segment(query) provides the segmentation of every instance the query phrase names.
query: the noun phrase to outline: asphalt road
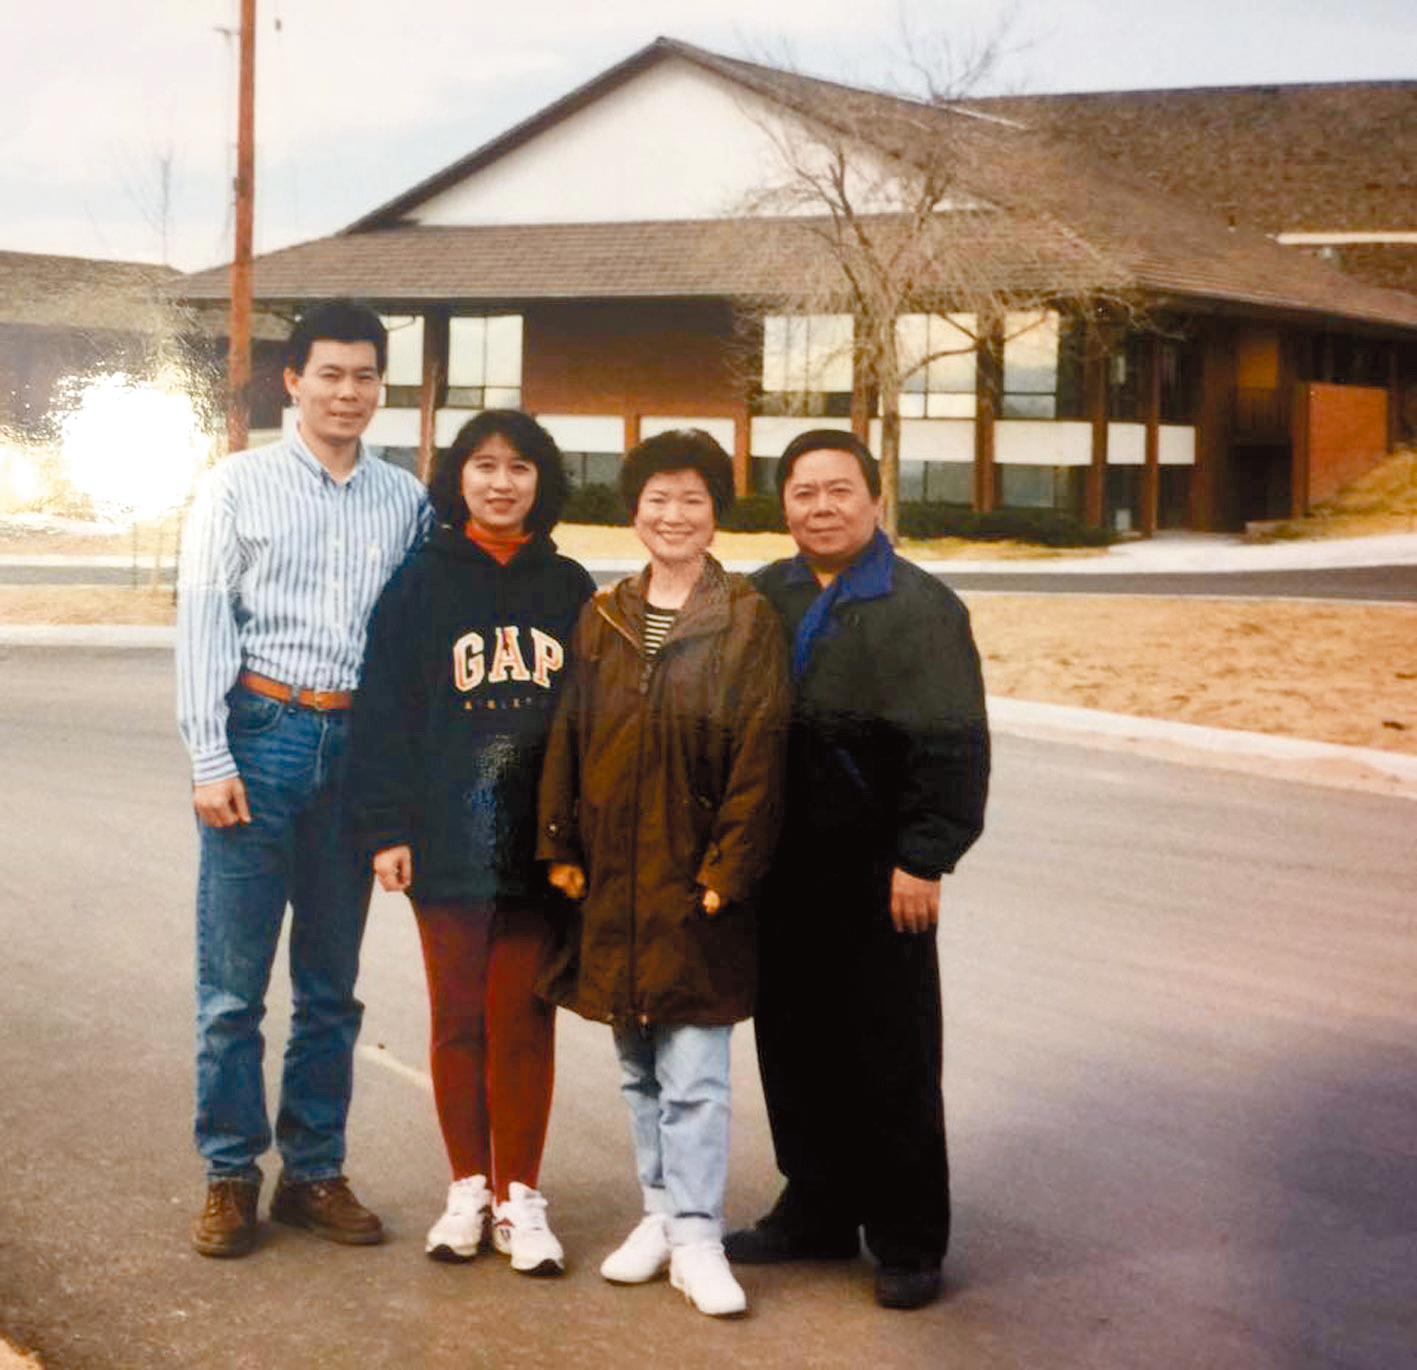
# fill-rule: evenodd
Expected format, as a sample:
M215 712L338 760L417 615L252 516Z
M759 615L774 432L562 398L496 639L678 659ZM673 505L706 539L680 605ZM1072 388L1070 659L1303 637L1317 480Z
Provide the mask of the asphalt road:
M1182 573L1157 572L1118 574L1034 571L1004 572L940 572L940 577L957 590L1052 594L1118 594L1188 596L1319 598L1376 601L1417 602L1417 564L1380 567L1324 567L1285 571ZM151 568L112 567L0 565L0 584L143 585L151 584ZM604 585L619 579L623 571L596 572L597 583ZM170 566L162 571L162 583L171 584L173 576Z
M964 1367L1000 1370L1392 1370L1411 1363L1417 1332L1417 918L1412 803L1002 737L989 834L948 884L941 935L947 999L947 1088L958 1221L946 1303L913 1315L876 1309L866 1265L747 1271L752 1317L721 1325L694 1313L666 1286L614 1290L594 1267L634 1219L636 1193L606 1032L561 1015L557 1096L543 1181L573 1268L563 1282L523 1280L494 1257L460 1268L427 1262L420 1245L446 1180L422 1069L427 1016L412 922L398 899L377 899L361 985L368 1007L351 1135L351 1176L395 1234L382 1249L343 1250L281 1228L247 1261L203 1261L185 1243L201 1179L188 1143L192 842L183 758L170 725L169 661L161 653L0 648L0 863L4 982L0 1002L0 1328L59 1370L189 1367L556 1367ZM752 1218L775 1191L748 1031L737 1033L731 1221ZM286 1013L280 989L268 1024L278 1045Z

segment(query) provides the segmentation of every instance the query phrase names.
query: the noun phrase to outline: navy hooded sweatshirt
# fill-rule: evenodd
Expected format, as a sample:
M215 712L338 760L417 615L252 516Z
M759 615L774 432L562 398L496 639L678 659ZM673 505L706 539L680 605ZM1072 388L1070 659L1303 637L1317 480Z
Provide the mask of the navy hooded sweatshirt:
M504 566L458 531L444 526L391 580L374 610L361 683L354 706L350 781L356 827L369 854L405 843L413 850L413 897L429 901L540 896L545 882L534 859L537 788L545 740L565 671L574 624L595 586L583 566L557 554L549 536L537 535Z

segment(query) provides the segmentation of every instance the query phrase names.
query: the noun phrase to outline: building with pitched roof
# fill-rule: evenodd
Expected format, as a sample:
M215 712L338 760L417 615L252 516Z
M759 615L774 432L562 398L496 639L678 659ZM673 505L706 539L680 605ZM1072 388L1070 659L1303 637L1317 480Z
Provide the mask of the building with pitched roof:
M879 179L939 138L959 149L959 186L937 213L949 217L958 261L991 275L999 317L961 314L959 275L923 273L915 303L899 324L932 359L906 381L900 443L902 497L1060 509L1120 528L1227 528L1302 511L1387 451L1402 431L1404 398L1417 383L1417 297L1338 270L1179 187L1158 188L1050 129L1030 128L1026 110L932 105L861 91L661 39L335 235L266 255L255 262L256 300L274 310L339 293L371 300L392 323L387 395L370 440L426 458L480 407L514 404L535 412L557 437L580 481L611 480L627 446L661 428L690 424L710 430L734 456L740 489L770 488L772 459L804 427L837 424L879 439L879 405L852 354L856 320L829 302L802 312L803 282L831 275L811 241L811 206L769 208L763 191L780 172L782 147L830 131ZM195 303L225 297L224 272L189 277L181 291ZM1105 307L1079 311L1079 283L1096 280ZM888 202L872 208L878 233L901 231ZM950 331L979 341L964 350L928 341Z
M0 428L30 439L48 439L74 396L97 377L117 374L148 376L172 361L191 371L190 388L198 392L219 376L226 319L221 311L185 309L174 302L173 289L183 278L177 269L152 264L0 250ZM284 330L273 330L269 319L258 317L257 332L262 384L257 388L267 424L279 422L279 345L272 343Z
M1217 215L1324 260L1368 282L1417 293L1417 80L1149 90L996 98L968 102L970 107L1020 120L1080 154L1124 170L1129 177L1168 196L1188 198Z

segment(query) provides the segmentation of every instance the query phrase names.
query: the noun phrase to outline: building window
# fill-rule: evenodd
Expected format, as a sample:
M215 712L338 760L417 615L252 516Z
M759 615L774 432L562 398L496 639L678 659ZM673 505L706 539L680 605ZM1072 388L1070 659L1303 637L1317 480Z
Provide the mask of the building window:
M1111 420L1119 422L1144 422L1147 417L1147 397L1145 391L1145 359L1147 350L1153 345L1153 335L1129 332L1114 349L1108 358L1108 413ZM1167 424L1191 424L1194 419L1195 365L1193 348L1183 339L1161 338L1155 342L1159 379L1159 422Z
M424 323L422 315L404 316L381 316L388 333L388 348L382 404L389 408L415 408L419 406L422 380Z
M1002 418L1057 419L1083 418L1083 354L1084 330L1080 321L1062 318L1056 310L1009 312L1005 317L1001 411Z
M764 318L761 394L757 411L764 415L849 416L853 370L853 329L850 315L777 315Z
M1146 418L1143 388L1146 340L1141 334L1127 333L1114 347L1108 358L1108 417L1115 422L1141 422Z
M1080 516L1083 506L1086 468L1019 465L1003 465L998 468L998 504L1004 508L1045 509Z
M897 322L897 343L901 368L905 378L900 399L900 412L903 418L974 418L976 411L976 317L972 314L921 314L901 316Z
M563 462L572 485L577 488L594 485L617 487L620 469L623 463L623 454L598 452L562 452Z
M1176 339L1164 339L1158 347L1158 362L1160 369L1160 423L1188 426L1196 421L1197 370L1195 348L1187 341Z
M449 321L449 343L447 407L461 409L518 408L521 402L522 352L523 319L519 314L481 317L455 316Z

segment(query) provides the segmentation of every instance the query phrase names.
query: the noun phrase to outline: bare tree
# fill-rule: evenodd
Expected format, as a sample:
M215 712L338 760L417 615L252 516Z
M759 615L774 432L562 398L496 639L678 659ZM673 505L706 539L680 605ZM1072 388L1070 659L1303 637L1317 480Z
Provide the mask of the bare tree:
M910 378L944 355L977 351L996 375L1008 320L1014 331L1033 326L1051 310L1094 318L1102 311L1133 308L1124 271L1109 254L1059 216L1049 180L1065 173L1053 152L1015 123L966 109L957 102L992 71L1006 47L1002 32L962 53L941 42L929 47L903 29L904 62L917 88L909 93L882 93L816 80L787 68L735 63L737 78L766 99L743 98L742 108L767 137L777 164L767 181L734 210L735 219L753 216L758 231L738 234L740 250L756 260L754 312L760 316L846 314L853 320L853 413L880 415L884 523L893 540L898 530L901 396ZM945 343L922 348L905 336L902 319L930 314L946 316Z

